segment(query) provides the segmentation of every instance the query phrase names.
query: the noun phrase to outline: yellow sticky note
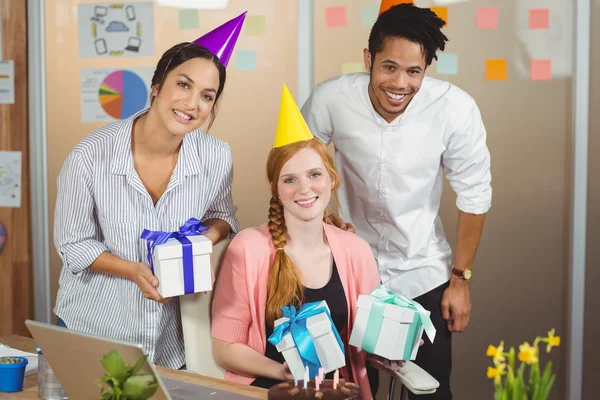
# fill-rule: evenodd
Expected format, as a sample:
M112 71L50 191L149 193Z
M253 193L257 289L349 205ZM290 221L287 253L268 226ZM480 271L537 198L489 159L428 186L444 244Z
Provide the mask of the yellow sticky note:
M347 63L343 63L342 66L342 74L346 74L359 72L363 72L365 71L364 67L364 63L356 62L349 62Z
M507 63L506 59L487 59L486 62L486 80L507 80Z
M254 15L252 16L247 16L244 25L244 33L249 36L266 36L266 17L262 15Z
M445 21L445 27L448 26L448 7L430 7L431 12L432 11L440 18Z

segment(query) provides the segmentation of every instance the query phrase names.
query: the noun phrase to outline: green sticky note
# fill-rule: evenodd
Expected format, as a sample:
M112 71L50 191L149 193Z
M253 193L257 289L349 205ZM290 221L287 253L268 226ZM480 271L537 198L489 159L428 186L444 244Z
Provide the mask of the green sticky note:
M252 50L238 50L236 53L236 69L246 71L254 71L256 67L256 51Z
M199 24L198 9L184 9L179 11L179 26L182 30L199 28Z
M369 5L360 7L361 22L363 27L372 27L376 21L378 16L379 10L379 5Z
M457 75L458 71L458 55L449 53L443 53L438 55L436 70L437 73L443 75Z
M262 15L255 15L253 16L247 16L244 25L244 33L249 36L266 36L266 17Z
M342 66L342 74L346 74L360 72L364 72L364 64L360 62L349 62L347 63L343 63Z

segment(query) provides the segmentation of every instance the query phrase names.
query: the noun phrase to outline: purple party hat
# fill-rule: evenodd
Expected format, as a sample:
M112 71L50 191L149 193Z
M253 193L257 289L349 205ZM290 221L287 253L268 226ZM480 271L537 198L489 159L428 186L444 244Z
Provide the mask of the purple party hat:
M207 33L194 41L195 44L200 45L206 48L219 58L221 62L224 66L227 66L240 33L246 16L247 10L245 12Z

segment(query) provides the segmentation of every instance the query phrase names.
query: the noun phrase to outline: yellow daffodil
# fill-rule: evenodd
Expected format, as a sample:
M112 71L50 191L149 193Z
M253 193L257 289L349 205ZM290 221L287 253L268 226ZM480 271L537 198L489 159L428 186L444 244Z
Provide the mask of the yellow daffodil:
M504 347L504 343L505 342L501 341L498 347L492 346L494 345L489 345L489 346L486 353L487 356L493 357L493 362L496 367L500 364L504 362L505 362Z
M560 338L559 336L555 336L555 330L553 327L548 333L548 337L543 339L543 341L547 343L546 350L548 353L550 352L552 347L558 347L560 344Z
M504 364L499 364L496 368L490 367L488 365L487 373L487 377L490 379L494 379L494 383L498 386L501 382L501 378L505 373L505 369L506 365Z
M519 350L518 357L519 360L528 364L538 363L538 359L537 348L534 346L530 346L528 342L526 342L519 346Z

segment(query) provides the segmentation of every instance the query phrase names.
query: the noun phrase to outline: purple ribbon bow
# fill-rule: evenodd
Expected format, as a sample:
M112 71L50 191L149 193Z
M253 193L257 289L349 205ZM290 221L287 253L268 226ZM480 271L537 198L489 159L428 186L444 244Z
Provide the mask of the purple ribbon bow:
M166 243L169 239L174 238L182 244L183 264L184 290L185 294L195 293L194 286L193 253L191 241L186 236L200 236L203 232L209 229L202 225L201 221L195 218L191 218L175 232L151 231L144 228L140 238L147 240L147 256L148 262L154 274L153 256L154 250L156 246Z

